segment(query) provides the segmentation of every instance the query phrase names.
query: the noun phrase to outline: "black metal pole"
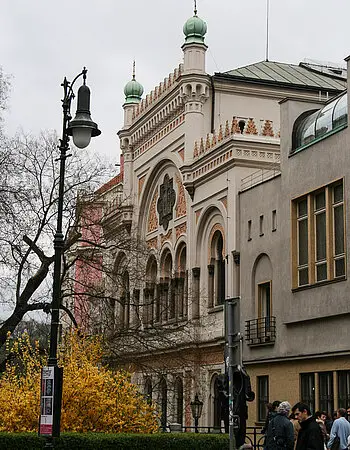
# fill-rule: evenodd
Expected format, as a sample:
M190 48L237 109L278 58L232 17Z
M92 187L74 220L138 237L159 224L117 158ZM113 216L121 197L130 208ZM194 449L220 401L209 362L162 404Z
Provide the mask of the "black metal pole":
M69 146L68 123L71 118L70 113L71 102L74 96L72 88L75 81L82 75L85 81L87 71L85 67L82 72L76 76L71 84L65 77L62 85L64 92L64 97L62 101L63 115L62 136L59 147L60 153L59 159L60 163L57 220L56 232L54 238L54 261L53 284L53 292L51 314L50 343L48 366L55 367L55 372L59 374L57 357L59 326L59 315L61 303L61 270L62 258L64 247L64 237L62 229L64 199L65 165ZM55 431L52 437L47 437L45 448L50 449L54 448L53 438L59 436L61 409L62 387L62 371L61 376L56 379L57 385L54 391L53 407L54 427Z
M197 417L194 418L195 424L195 433L198 433L199 432L198 428L199 418Z

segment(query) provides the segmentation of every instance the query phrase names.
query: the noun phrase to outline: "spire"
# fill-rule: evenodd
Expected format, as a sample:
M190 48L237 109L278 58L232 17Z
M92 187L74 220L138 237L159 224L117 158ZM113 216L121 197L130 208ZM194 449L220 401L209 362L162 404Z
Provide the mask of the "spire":
M132 80L135 80L135 58L133 61L133 67L132 76Z
M133 60L132 79L132 80L127 83L124 89L124 93L126 98L124 103L139 103L141 99L141 97L143 93L143 89L142 85L138 82L136 81L135 68L135 60Z
M197 16L197 2L198 1L194 0L194 15Z

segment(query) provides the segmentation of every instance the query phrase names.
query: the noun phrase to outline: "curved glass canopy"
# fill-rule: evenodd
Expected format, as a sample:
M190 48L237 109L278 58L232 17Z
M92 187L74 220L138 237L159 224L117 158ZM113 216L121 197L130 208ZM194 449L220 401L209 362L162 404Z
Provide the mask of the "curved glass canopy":
M294 125L293 136L293 148L291 153L293 153L302 147L317 139L322 137L333 131L340 129L347 125L348 118L347 93L344 93L326 105L321 110L315 111L310 111L301 115L296 121Z

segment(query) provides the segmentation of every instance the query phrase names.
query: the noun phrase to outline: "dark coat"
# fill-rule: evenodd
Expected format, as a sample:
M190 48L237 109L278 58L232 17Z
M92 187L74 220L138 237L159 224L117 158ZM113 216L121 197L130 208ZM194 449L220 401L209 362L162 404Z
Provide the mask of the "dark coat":
M278 414L270 420L268 427L266 438L266 442L265 446L266 450L280 450L282 449L293 450L294 446L294 432L293 425L289 419L284 415Z
M319 425L316 421L314 417L309 417L308 419L300 423L301 427L299 432L297 441L296 450L324 450L324 442L321 429Z

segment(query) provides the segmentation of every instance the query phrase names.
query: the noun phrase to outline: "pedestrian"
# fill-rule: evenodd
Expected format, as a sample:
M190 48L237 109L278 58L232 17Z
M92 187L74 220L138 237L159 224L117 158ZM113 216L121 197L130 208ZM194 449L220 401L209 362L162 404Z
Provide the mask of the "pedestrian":
M268 427L266 438L266 450L280 450L282 449L293 450L294 444L294 436L293 425L288 418L291 407L290 402L284 401L280 403L277 409L276 414L270 421Z
M273 404L269 403L267 405L267 415L265 421L264 428L263 426L262 432L265 436L264 445L264 450L266 447L266 439L269 423L277 414L277 409L281 402L282 401L277 400L272 403Z
M301 427L299 432L297 441L296 450L324 450L324 444L322 434L320 427L311 413L309 406L299 401L294 407L296 416L300 423Z
M347 410L347 419L350 423L350 407L348 407Z
M296 447L297 439L299 431L301 427L297 417L296 417L295 413L295 409L293 407L292 412L289 418L293 426L294 436L294 450Z
M337 440L339 443L338 449L343 450L347 449L348 438L350 435L350 423L346 419L347 410L343 408L337 409L337 418L334 422L331 429L330 438L327 445L328 450L332 448Z
M316 411L314 415L317 423L318 423L321 429L323 438L325 445L328 441L327 436L327 432L325 424L323 418L324 416L321 411Z

